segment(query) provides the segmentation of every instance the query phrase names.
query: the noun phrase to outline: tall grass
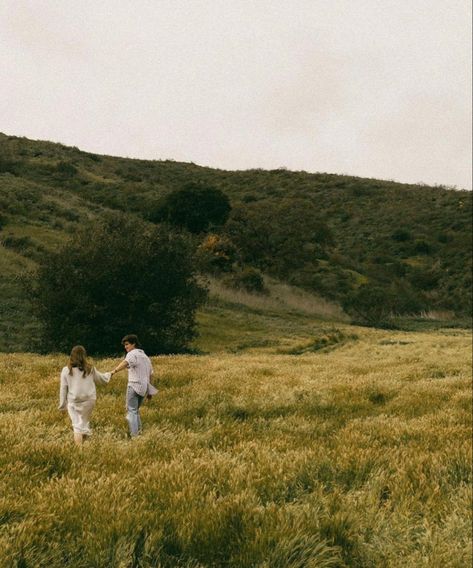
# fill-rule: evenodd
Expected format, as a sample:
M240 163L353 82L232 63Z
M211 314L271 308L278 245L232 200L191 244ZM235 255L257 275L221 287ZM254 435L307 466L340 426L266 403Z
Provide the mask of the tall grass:
M218 279L209 278L209 289L211 298L232 304L238 304L254 309L283 311L290 311L318 317L324 319L342 321L349 321L340 306L296 287L265 277L265 284L270 293L268 296L255 294L241 290L225 287Z
M159 357L154 360L160 387L159 397L143 407L144 435L128 442L124 417L125 377L114 377L110 385L99 390L91 441L80 450L74 448L69 420L56 410L59 372L65 356L0 355L0 566L11 567L224 567L292 568L319 567L463 567L471 564L471 447L470 334L461 331L408 334L357 329L358 341L347 343L335 351L308 352L298 356L277 354L272 346L253 353ZM112 360L97 361L99 369L111 369Z

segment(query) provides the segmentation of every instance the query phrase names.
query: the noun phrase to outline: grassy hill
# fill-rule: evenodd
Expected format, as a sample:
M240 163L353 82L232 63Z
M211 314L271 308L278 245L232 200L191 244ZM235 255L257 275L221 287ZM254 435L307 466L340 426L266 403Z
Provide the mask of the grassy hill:
M270 294L258 295L223 287L220 273L210 279L210 302L197 313L200 334L193 346L197 354L153 357L160 395L143 408L144 434L128 442L124 414L125 374L114 376L110 385L100 390L92 419L93 438L79 450L73 446L70 420L56 410L59 372L66 361L63 354L0 353L0 565L19 567L153 566L199 568L229 566L253 568L466 566L471 565L471 333L451 321L438 322L428 318L404 321L404 330L380 330L352 325L340 306L344 292L368 280L389 287L394 279L433 309L464 314L467 304L471 193L338 176L284 171L225 172L186 164L132 160L95 155L59 145L0 135L0 317L1 351L31 350L38 328L18 279L40 261L45 252L59 247L81 224L110 210L126 210L146 219L164 196L194 178L224 190L237 214L219 231L228 238L242 220L259 227L269 246L260 257L247 241L239 242L244 262L263 271ZM305 210L316 213L327 238L322 248L309 235L310 219L294 224L291 214ZM272 261L268 253L283 237L294 242ZM115 359L98 359L95 365L104 372L116 364ZM305 253L287 270L289 260L300 244Z
M233 209L229 223L218 231L234 240L242 263L260 269L268 276L305 290L334 304L342 302L346 294L365 282L372 282L395 294L398 312L441 311L460 316L471 312L471 192L327 174L271 170L225 171L170 161L149 161L96 155L61 145L0 134L0 332L5 339L1 349L12 350L30 349L38 329L18 280L26 271L34 268L44 252L60 246L85 220L97 217L107 210L123 210L149 220L166 195L191 180L209 184L223 191L230 199ZM324 231L315 232L311 222L316 217Z

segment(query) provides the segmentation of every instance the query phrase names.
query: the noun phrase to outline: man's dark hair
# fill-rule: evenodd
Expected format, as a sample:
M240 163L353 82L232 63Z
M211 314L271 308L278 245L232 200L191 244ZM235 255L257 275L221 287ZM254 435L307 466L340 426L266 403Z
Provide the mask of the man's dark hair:
M123 337L121 341L122 345L126 342L127 342L134 345L138 348L142 348L137 335L133 334L128 334Z

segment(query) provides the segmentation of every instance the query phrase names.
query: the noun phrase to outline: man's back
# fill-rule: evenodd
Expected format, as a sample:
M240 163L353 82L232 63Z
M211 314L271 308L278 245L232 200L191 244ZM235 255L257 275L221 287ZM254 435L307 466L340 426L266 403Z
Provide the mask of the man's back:
M151 376L153 374L153 370L151 362L149 358L142 349L136 348L128 352L125 358L128 364L128 384L134 389L136 393L142 396L146 395Z

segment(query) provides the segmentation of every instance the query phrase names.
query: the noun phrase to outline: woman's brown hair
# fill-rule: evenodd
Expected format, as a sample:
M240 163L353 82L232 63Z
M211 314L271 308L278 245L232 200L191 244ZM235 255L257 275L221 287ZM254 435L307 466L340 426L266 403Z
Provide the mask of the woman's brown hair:
M85 349L82 345L78 345L73 347L70 354L70 358L68 364L69 374L73 375L72 374L72 369L77 368L83 372L84 377L88 375L92 370L92 366L89 362L87 358L87 354Z

